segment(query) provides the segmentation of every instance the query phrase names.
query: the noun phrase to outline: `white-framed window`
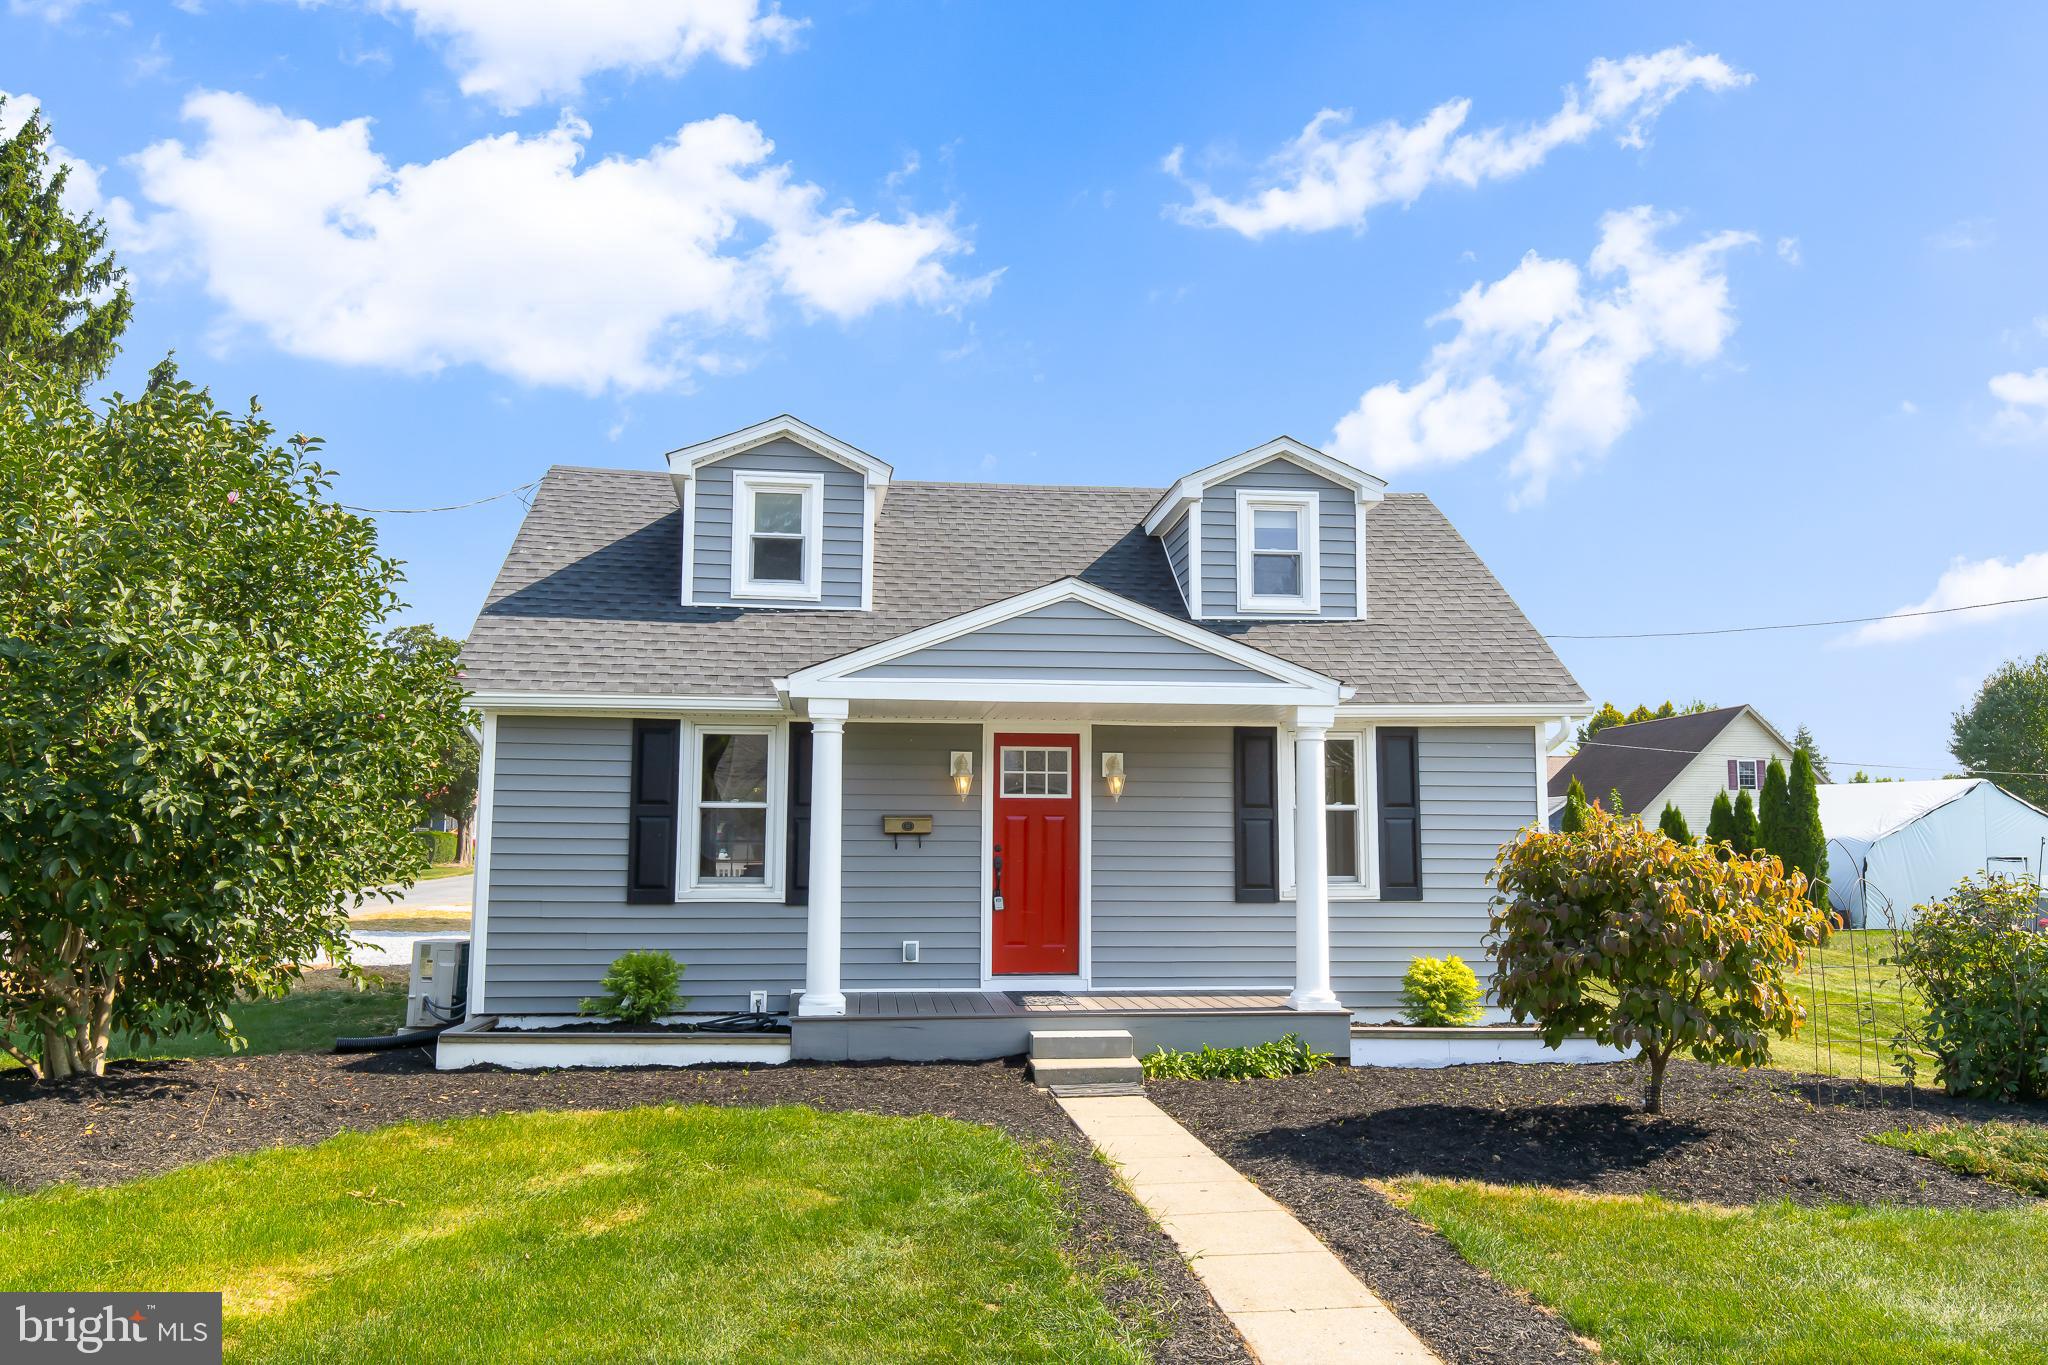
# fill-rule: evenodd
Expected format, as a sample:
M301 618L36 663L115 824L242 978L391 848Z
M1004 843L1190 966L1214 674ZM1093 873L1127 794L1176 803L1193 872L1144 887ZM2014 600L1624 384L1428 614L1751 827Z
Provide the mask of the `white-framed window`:
M1312 492L1239 490L1237 496L1238 614L1247 615L1266 612L1311 613L1319 610L1318 520L1319 496Z
M1378 897L1378 853L1375 835L1378 803L1376 751L1372 729L1332 731L1325 738L1325 798L1324 803L1326 870L1331 900L1372 900ZM1283 898L1291 900L1297 893L1293 852L1295 819L1294 734L1282 728L1278 772L1281 799L1278 834Z
M683 864L678 882L683 897L698 899L767 899L780 894L784 817L783 797L786 769L786 732L781 727L703 722L686 727L687 756L682 793L686 814L679 853Z
M1737 759L1735 763L1736 780L1735 790L1759 791L1763 766L1761 760L1749 759Z
M821 596L820 577L824 483L822 476L738 472L733 476L732 596L816 600Z
M1072 750L1065 747L1004 746L1001 752L1001 794L1006 797L1025 797L1064 799L1072 795Z

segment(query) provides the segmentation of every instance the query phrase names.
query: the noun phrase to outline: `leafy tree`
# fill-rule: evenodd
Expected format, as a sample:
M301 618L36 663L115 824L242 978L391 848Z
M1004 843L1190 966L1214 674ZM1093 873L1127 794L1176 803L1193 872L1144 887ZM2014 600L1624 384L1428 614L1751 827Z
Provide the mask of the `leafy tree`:
M1570 781L1564 806L1562 810L1560 828L1568 832L1576 832L1584 829L1588 804L1583 786L1576 776Z
M1851 778L1850 782L1854 784L1886 783L1901 780L1895 777L1885 776L1873 777L1865 771L1859 769Z
M1818 779L1815 766L1806 752L1795 753L1789 783L1789 796L1784 823L1785 849L1780 855L1787 866L1803 874L1808 882L1816 905L1826 908L1827 838L1822 823L1817 789Z
M454 742L441 755L440 770L418 797L426 815L447 817L455 822L457 858L466 846L466 836L477 793L480 758L479 742L467 726L458 731ZM454 669L462 642L442 635L429 624L417 624L396 628L385 635L385 644L409 665L423 655L437 660Z
M61 201L71 168L62 164L50 169L50 127L37 110L0 147L0 352L64 376L76 387L101 377L111 364L132 311L125 272L106 245L106 224L92 215L70 216Z
M1796 754L1806 754L1821 784L1829 784L1833 782L1825 757L1820 750L1816 739L1807 725L1801 724L1795 733L1793 746Z
M2028 880L1970 876L1941 902L1916 907L1914 919L1897 937L1895 959L1927 1005L1924 1019L1909 1027L1894 1045L1909 1076L1913 1074L1915 1044L1933 1052L1944 1087L1951 1093L2011 1101L2048 1099L2048 936L2038 925L2037 887Z
M1579 747L1583 747L1602 730L1627 723L1627 715L1611 702L1604 702L1597 712L1578 728L1575 741Z
M1972 775L1986 777L2036 806L2048 807L2048 657L2044 652L2030 661L2013 659L1989 675L1970 705L1953 716L1951 751Z
M1736 853L1746 855L1755 853L1761 846L1759 820L1749 792L1744 790L1738 793L1733 809L1733 828L1732 847Z
M1644 1110L1660 1114L1667 1061L1682 1050L1704 1062L1752 1065L1769 1060L1771 1037L1790 1038L1804 1015L1792 986L1809 950L1826 941L1829 921L1808 899L1805 879L1771 858L1719 857L1708 847L1681 844L1638 823L1593 809L1581 833L1526 830L1497 858L1488 943L1496 958L1495 993L1514 1020L1534 1019L1549 1047L1581 1032L1618 1048L1639 1048L1649 1071Z
M1787 819L1790 795L1787 771L1782 763L1775 757L1769 760L1759 792L1757 847L1778 857L1789 866L1792 862L1788 845Z
M1693 843L1693 837L1683 814L1673 803L1667 802L1659 821L1659 829L1667 836L1680 843Z
M412 834L417 804L459 727L462 685L438 651L405 656L380 644L376 629L398 606L399 566L377 553L375 525L334 505L313 439L277 446L267 421L226 413L164 363L136 401L114 396L96 413L62 373L14 367L0 381L0 1031L27 1042L7 1047L49 1080L102 1072L111 1033L206 1029L237 1042L229 1009L238 996L284 993L305 962L349 959L348 912L367 888L418 876L427 850Z
M1735 842L1738 837L1734 808L1725 790L1717 793L1711 807L1705 835L1707 844L1721 850L1724 856L1735 848Z

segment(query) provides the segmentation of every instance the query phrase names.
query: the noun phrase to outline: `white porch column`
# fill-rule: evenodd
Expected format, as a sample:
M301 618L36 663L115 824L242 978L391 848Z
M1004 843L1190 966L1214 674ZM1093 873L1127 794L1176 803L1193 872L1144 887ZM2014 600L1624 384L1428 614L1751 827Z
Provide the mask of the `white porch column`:
M1297 712L1294 762L1296 785L1294 816L1296 900L1296 984L1288 1003L1297 1010L1339 1008L1339 1003L1331 987L1325 803L1325 738L1335 718L1332 708L1300 708Z
M805 989L799 1005L799 1016L838 1016L846 1013L846 1000L841 988L842 802L842 764L844 728L849 709L846 700L813 699L809 706L812 735L810 870Z

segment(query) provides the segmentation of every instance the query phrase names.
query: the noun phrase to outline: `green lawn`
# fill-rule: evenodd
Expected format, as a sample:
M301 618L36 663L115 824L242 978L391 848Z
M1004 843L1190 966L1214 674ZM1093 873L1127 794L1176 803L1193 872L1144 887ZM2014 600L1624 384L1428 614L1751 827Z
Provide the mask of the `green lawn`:
M1805 1208L1785 1203L1736 1210L1672 1204L1653 1197L1594 1197L1553 1190L1409 1179L1391 1188L1415 1215L1440 1229L1468 1260L1562 1313L1575 1330L1600 1342L1603 1360L1648 1365L1814 1361L1883 1365L1925 1362L1990 1362L2048 1360L2048 1298L2039 1287L2048 1259L2048 1211L2027 1209L1992 1213L1853 1207Z
M1772 1040L1774 1068L1892 1083L1904 1080L1890 1041L1921 1008L1918 993L1903 985L1898 969L1882 960L1891 957L1892 930L1866 930L1837 933L1817 955L1817 971L1800 973L1794 987L1808 1017L1793 1040ZM1920 1051L1919 1084L1938 1087L1932 1055Z
M394 1360L563 1361L1144 1361L1144 1346L1123 1334L1090 1281L1065 1259L1057 1187L1023 1148L995 1131L944 1119L827 1115L797 1106L764 1110L663 1107L612 1113L541 1113L408 1125L210 1163L108 1190L63 1188L0 1202L0 1245L33 1251L8 1258L5 1290L222 1289L229 1360L387 1363Z
M2023 1193L2048 1198L2048 1125L1997 1121L1978 1124L1960 1123L1882 1133L1869 1140L1935 1160L1961 1173L1978 1176Z
M437 864L429 867L417 880L427 881L471 875L475 869L470 864Z

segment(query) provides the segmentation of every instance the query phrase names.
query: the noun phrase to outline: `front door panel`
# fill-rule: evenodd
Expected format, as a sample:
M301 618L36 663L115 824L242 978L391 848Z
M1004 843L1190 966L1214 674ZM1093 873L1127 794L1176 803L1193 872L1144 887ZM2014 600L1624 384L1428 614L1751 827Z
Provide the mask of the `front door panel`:
M1080 892L1080 804L1082 783L1078 736L1055 734L999 734L995 738L993 877L996 899L990 910L992 971L998 975L1073 975L1079 972Z

